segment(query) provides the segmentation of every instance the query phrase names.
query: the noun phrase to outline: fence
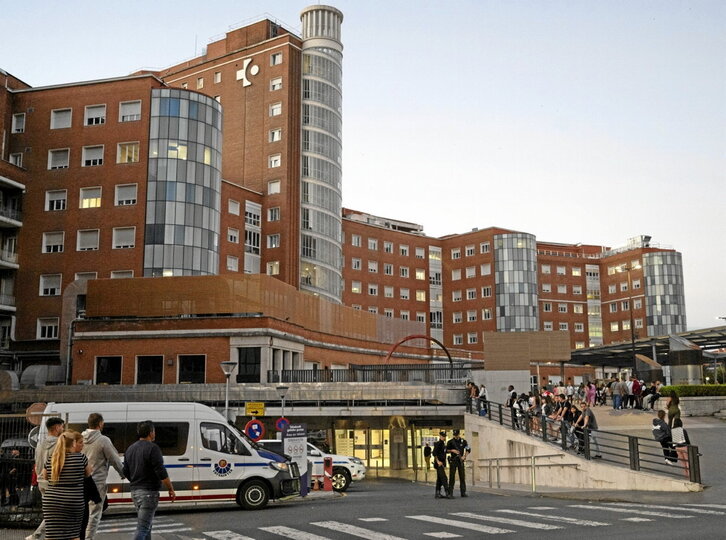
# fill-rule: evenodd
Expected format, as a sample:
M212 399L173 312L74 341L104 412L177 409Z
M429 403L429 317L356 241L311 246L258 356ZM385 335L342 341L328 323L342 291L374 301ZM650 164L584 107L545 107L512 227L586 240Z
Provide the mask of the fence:
M353 365L345 369L320 370L316 369L278 370L267 370L267 381L271 383L302 383L306 382L325 383L352 382L386 382L435 384L440 383L461 382L471 378L471 370L459 364L450 365L442 364L438 365Z
M671 446L662 447L656 440L607 431L576 428L565 421L555 421L543 416L535 416L515 408L492 402L485 402L486 417L490 420L558 446L564 451L575 452L588 460L595 459L636 470L677 477L686 477L690 482L701 483L700 456L697 446L689 445L675 450Z

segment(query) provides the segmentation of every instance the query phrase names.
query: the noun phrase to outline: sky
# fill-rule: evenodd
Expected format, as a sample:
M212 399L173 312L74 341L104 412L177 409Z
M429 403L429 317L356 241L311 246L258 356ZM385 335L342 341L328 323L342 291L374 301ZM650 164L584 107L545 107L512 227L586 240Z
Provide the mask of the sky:
M630 237L650 235L653 243L683 253L688 328L697 329L721 325L726 313L726 4L723 0L654 1L398 0L329 0L343 12L343 206L423 225L426 235L438 236L495 226L533 233L538 240L622 247ZM0 0L0 68L35 86L122 76L143 68L163 68L198 55L206 44L222 37L226 31L268 17L300 34L299 12L311 3L287 0L136 1L112 2L68 1L60 11L55 1L33 0L24 3Z

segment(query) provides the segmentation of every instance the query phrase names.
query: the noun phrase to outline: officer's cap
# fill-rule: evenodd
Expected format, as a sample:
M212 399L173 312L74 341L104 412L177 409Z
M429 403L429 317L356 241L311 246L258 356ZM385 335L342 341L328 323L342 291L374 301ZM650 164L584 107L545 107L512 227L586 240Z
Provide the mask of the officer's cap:
M460 434L460 430L456 429L452 431L454 436L458 436Z
M439 435L445 437L446 435L446 431L443 431L443 430L439 432Z

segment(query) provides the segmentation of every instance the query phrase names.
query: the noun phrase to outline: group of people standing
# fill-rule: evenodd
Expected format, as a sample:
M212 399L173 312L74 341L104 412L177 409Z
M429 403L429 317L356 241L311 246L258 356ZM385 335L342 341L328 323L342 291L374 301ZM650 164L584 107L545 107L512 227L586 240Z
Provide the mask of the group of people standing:
M46 539L51 540L90 540L97 536L107 492L107 477L111 466L123 477L129 479L131 494L138 516L138 522L134 540L145 540L150 538L152 521L158 504L160 483L165 483L173 502L175 494L164 465L160 449L154 444L155 432L152 421L141 422L137 428L139 439L126 450L124 464L109 438L102 434L104 423L103 416L93 412L88 419L88 429L82 433L72 430L66 430L64 421L56 416L46 420L47 435L36 450L35 469L38 480L38 486L42 494L43 520L38 528L26 540Z
M666 464L674 465L679 462L683 465L686 478L690 476L690 472L688 456L688 447L691 443L687 431L684 429L681 414L678 395L674 392L672 392L667 402L665 410L659 410L656 417L652 420L653 427L652 429L655 440L659 442L663 450L664 459Z
M486 387L483 383L480 387L472 381L466 383L466 410L468 413L479 414L486 414L486 405L488 401L488 396Z
M468 442L460 436L460 430L456 429L453 432L453 438L446 442L447 431L439 431L439 439L432 448L426 443L424 450L424 457L427 463L433 458L433 465L437 475L435 490L435 498L443 498L454 499L453 492L456 480L456 475L458 474L461 497L467 497L466 489L465 470L466 461L471 451ZM448 460L449 474L447 479L446 466Z

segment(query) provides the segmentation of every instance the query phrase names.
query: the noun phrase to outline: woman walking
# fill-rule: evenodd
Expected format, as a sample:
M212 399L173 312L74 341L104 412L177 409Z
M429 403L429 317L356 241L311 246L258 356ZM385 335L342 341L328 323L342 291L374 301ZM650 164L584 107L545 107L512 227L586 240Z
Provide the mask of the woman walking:
M674 419L672 432L671 433L671 441L677 455L679 462L683 465L686 477L690 478L688 455L688 447L690 443L687 431L683 427L682 421L679 416L678 418Z
M61 434L53 452L45 464L44 477L50 481L43 497L43 512L46 523L46 540L75 540L80 538L84 507L84 478L91 475L91 471L86 456L81 453L83 445L83 438L81 434L75 431L69 430Z
M668 401L666 405L667 414L668 418L668 424L669 428L673 428L674 421L676 418L680 419L681 413L679 405L679 398L676 392L672 391Z

